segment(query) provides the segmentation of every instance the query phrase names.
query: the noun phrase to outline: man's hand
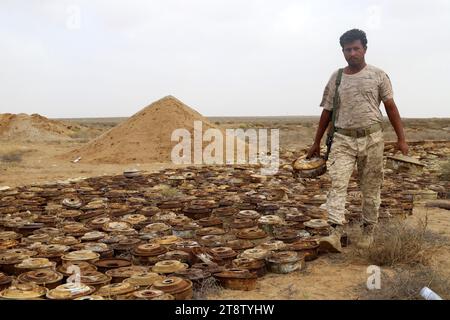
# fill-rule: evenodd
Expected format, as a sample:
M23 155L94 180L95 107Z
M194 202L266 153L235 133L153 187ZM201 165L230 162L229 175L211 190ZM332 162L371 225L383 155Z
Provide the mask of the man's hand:
M403 155L408 155L408 147L405 136L403 126L398 109L393 99L386 100L384 103L388 117L396 133L397 137L397 143L395 147L397 150L401 151Z
M320 155L320 145L316 143L314 143L310 148L307 153L307 154L306 158L309 159L313 157L319 157Z
M407 155L408 153L409 148L407 142L403 140L399 140L396 145L396 149L400 151L403 155Z

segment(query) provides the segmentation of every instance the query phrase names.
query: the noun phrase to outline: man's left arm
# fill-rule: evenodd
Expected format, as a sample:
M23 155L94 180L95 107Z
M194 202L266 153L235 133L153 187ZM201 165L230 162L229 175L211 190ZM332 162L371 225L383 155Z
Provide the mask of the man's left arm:
M395 103L393 97L383 102L389 119L396 133L397 137L397 149L401 151L403 155L408 155L408 145L405 138L404 129L398 109Z

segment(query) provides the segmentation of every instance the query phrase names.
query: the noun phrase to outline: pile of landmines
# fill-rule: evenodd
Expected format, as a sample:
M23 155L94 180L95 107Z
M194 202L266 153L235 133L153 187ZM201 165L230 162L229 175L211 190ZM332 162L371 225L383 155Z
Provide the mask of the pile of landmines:
M303 269L306 262L317 258L319 251L318 239L331 233L326 220L327 212L319 207L324 203L330 182L327 174L318 179L302 180L294 179L289 164L297 155L290 153L278 173L272 176L260 176L258 168L242 166L190 167L147 174L137 171L127 171L122 175L90 178L76 181L22 187L0 191L0 297L6 299L192 299L206 284L217 283L228 289L253 290L257 280L267 272L288 273ZM441 196L448 196L449 184L437 180L434 164L448 153L448 144L437 149L440 153L430 153L428 147L414 145L412 153L418 155L427 166L424 174L416 177L387 171L383 188L382 214L410 214L415 196L425 189ZM351 179L347 219L358 219L360 203L354 178Z

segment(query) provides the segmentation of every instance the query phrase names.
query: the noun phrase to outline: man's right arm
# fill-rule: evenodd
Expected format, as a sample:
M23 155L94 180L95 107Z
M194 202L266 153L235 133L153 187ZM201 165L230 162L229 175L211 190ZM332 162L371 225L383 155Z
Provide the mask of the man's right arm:
M314 156L320 157L320 146L321 140L327 128L329 123L331 120L331 111L327 110L328 109L323 109L319 122L318 129L317 129L313 145L309 149L307 154L307 158L310 158Z

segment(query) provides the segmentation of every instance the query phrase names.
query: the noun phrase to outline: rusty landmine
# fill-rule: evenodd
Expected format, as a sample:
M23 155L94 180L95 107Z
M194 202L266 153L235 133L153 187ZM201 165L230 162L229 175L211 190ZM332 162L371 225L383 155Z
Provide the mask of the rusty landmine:
M22 243L27 245L32 244L36 242L39 242L44 244L48 243L51 239L52 238L49 234L43 233L39 233L41 234L32 234L25 238L22 238Z
M236 234L236 238L241 239L252 241L255 245L257 245L264 242L268 240L267 233L263 230L256 227L252 227L254 228L242 229L243 230L237 232Z
M149 206L151 207L144 207L139 210L138 209L138 213L143 215L149 218L150 218L161 211L158 207L154 206Z
M79 209L83 204L81 200L75 197L71 197L73 198L67 198L63 199L62 204L64 206L71 209Z
M50 244L46 245L41 245L36 249L39 253L35 257L46 258L57 263L58 264L61 262L61 258L66 252L70 250L70 247L68 246L56 244Z
M247 291L254 290L256 287L257 276L246 269L232 268L234 269L227 269L221 272L217 273L213 275L219 282L224 288L234 290L242 290Z
M199 242L200 245L207 247L219 247L224 246L225 242L226 241L224 237L220 235L205 235L200 238L198 242Z
M94 252L90 250L78 250L76 251L72 251L63 255L61 258L63 262L67 262L84 261L90 263L92 263L96 261L100 258L100 254L96 252Z
M211 279L212 275L211 272L202 269L196 268L190 268L190 269L179 271L175 273L174 272L174 276L190 280L192 282L194 291L195 290L201 290L202 288L206 282L206 280Z
M229 247L215 247L210 249L209 248L208 252L213 258L213 262L214 262L220 265L227 266L231 265L231 261L239 254L231 248Z
M257 248L257 249L261 249L269 251L273 251L284 250L286 247L286 243L283 241L275 239L272 239L258 245Z
M50 269L54 269L56 265L56 263L46 258L28 258L23 260L19 263L15 265L14 266L15 270L14 274L19 275L24 272L50 268Z
M80 223L74 222L73 223L69 223L64 225L63 228L64 233L68 236L80 237L84 235L86 233L93 230L87 228L84 224Z
M26 283L17 283L19 284L14 284L0 292L0 299L15 300L31 300L38 299L46 295L49 289L34 284Z
M16 230L17 232L22 234L24 236L28 236L33 234L33 231L37 230L45 226L43 223L32 222L28 222L30 223L27 223L17 227Z
M50 242L51 244L55 244L69 246L80 243L80 240L72 236L55 236Z
M196 236L199 237L201 237L209 235L223 235L227 232L224 229L215 227L206 227L204 228L198 229L196 232Z
M287 229L282 229L280 230L275 232L275 237L273 237L277 240L283 241L285 243L292 243L299 240L301 237L298 232L297 230Z
M114 251L115 255L118 255L130 253L135 247L142 243L142 240L141 240L137 238L125 238L127 239L120 240L117 242L113 244L111 244L111 247Z
M169 249L172 250L179 250L183 251L192 255L193 251L194 248L198 248L201 246L200 245L197 241L189 240L185 240L173 244L169 246Z
M75 220L79 218L82 214L82 212L77 210L64 210L58 213L57 212L57 217L63 219L71 219Z
M173 235L168 235L170 236L165 236L157 238L152 239L151 238L150 243L155 243L159 244L168 248L169 247L174 244L184 241L183 239Z
M233 229L243 229L255 227L258 225L257 220L248 218L236 218L231 222L230 227Z
M81 283L77 284L78 283L67 283L58 286L55 288L47 292L46 297L53 300L72 300L83 296L92 294L96 289Z
M10 239L6 240L0 240L0 251L5 251L3 250L11 249L17 246L20 243L16 240Z
M242 210L235 214L235 218L246 218L254 220L258 220L261 216L257 211L253 210Z
M101 287L110 284L112 277L105 274L101 272L92 270L88 270L88 271L81 272L80 277L81 284L82 283L88 285L95 288L97 290Z
M159 255L157 257L159 261L168 260L176 260L186 264L192 264L192 256L190 253L180 250L172 250L174 251L169 251L163 254Z
M51 236L53 239L53 237L62 235L62 231L59 229L55 227L44 227L40 229L34 231L33 234L47 234Z
M82 243L76 244L71 246L72 250L79 251L91 251L99 254L99 258L109 258L113 256L114 254L113 249L110 248L107 244L98 242L84 242Z
M150 287L156 281L165 279L165 276L152 272L143 272L145 273L136 274L131 277L124 280L124 282L127 282L140 287Z
M53 227L57 225L58 219L56 216L51 215L47 215L41 214L40 216L36 218L35 222L44 224L44 225L48 227L52 226ZM40 230L39 228L38 230L34 230L36 231ZM45 228L40 228L43 229Z
M124 241L128 240L128 236L121 234L109 233L111 234L108 234L103 238L98 241L98 242L103 243L110 245L116 244L120 242L120 241Z
M292 212L287 212L285 218L286 221L291 221L303 223L311 220L311 217L300 212L294 212L290 211Z
M0 272L0 291L1 291L9 287L12 281L12 277L8 276L2 272Z
M86 226L89 228L97 230L102 230L104 225L107 223L112 221L110 217L106 216L100 216L89 220L88 222L87 220Z
M275 229L280 226L284 223L283 219L276 215L265 215L258 219L258 224L261 229L265 231L268 235L273 236L274 234L274 229Z
M304 260L304 254L299 254L294 251L281 251L277 252L273 252L270 256L266 258L267 267L270 272L283 274L290 273L294 271L299 270L304 267L305 258Z
M105 272L112 269L131 266L131 262L127 259L121 258L104 258L106 259L101 259L95 262L94 263L94 264L100 272Z
M196 222L202 227L214 227L221 228L223 227L223 223L222 219L218 217L211 216L209 217L200 219Z
M91 231L86 233L79 239L84 242L88 242L97 241L103 239L107 234L103 232L99 231Z
M66 277L68 277L74 274L75 270L80 270L80 274L89 271L96 271L97 267L87 262L83 261L73 261L75 262L70 262L64 263L58 267L57 266L57 271L64 275Z
M81 214L81 215L77 217L77 220L80 221L87 221L96 217L98 217L104 215L105 211L103 210L84 210Z
M312 219L304 223L305 226L307 231L314 235L319 235L326 236L330 234L330 226L326 220L322 219Z
M136 286L132 284L125 282L121 282L123 283L114 283L106 285L101 287L97 290L96 295L98 295L102 296L106 298L115 299L124 299L128 298L126 296L133 293L134 292L139 289L139 286Z
M178 271L185 270L189 268L189 266L187 263L183 263L177 260L164 260L156 263L155 264L152 268L152 272L158 273L161 274L169 274L174 273Z
M173 300L176 298L172 295L164 292L164 291L152 289L143 289L145 290L134 291L136 292L132 293L132 297L137 300Z
M175 216L174 217L167 220L167 223L173 227L186 225L187 224L193 223L191 218L181 214Z
M155 223L154 223L147 225L141 229L139 233L141 237L147 235L149 239L150 238L154 238L162 236L167 236L172 235L172 227L169 225L165 223L159 222Z
M52 289L61 284L63 277L64 276L60 273L50 269L41 269L37 270L34 270L26 272L20 274L17 279L22 283L34 283L41 286L45 287L49 289Z
M190 280L172 276L167 278L163 280L155 281L151 288L155 290L159 290L169 294L173 295L176 300L188 300L192 299L193 293L193 284Z
M135 275L144 273L149 271L149 268L145 266L129 266L127 267L121 267L113 269L111 269L105 272L105 274L112 277L111 283L117 283L121 282L126 279L134 276Z
M247 258L259 260L263 260L267 257L271 255L272 251L264 249L256 248L252 248L254 249L248 249L243 252L240 255L239 253L239 258Z
M239 212L239 209L234 207L228 206L224 206L226 207L218 207L220 208L213 209L212 214L214 216L216 216L220 218L224 223L232 220L233 216ZM231 201L231 205L234 204L234 201L230 200Z
M311 261L317 258L319 253L319 243L317 240L309 239L305 239L289 244L287 247L288 250L302 252L305 254L305 261Z
M264 260L259 260L251 258L237 258L232 261L232 267L235 268L242 269L246 269L250 271L250 273L255 274L258 278L264 276L267 272L266 268L266 264Z
M248 240L238 239L234 239L236 240L228 240L225 244L225 246L229 247L236 251L240 252L254 247L254 243Z
M133 249L132 253L133 257L137 258L146 257L156 257L167 252L168 251L167 247L161 245L157 243L145 243L137 246Z

